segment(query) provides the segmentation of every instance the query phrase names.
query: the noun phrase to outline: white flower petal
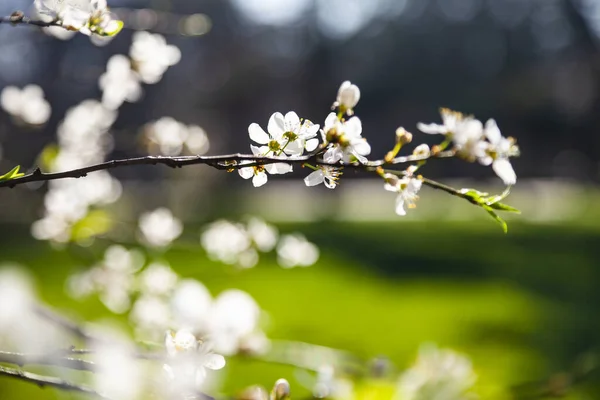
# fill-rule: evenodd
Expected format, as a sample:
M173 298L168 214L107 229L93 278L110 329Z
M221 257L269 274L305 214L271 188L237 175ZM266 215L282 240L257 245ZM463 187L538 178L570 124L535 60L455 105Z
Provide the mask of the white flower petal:
M225 358L222 355L218 354L211 353L206 355L206 358L204 362L204 367L214 370L218 370L223 368L226 364Z
M268 175L264 172L260 172L256 174L253 176L252 181L254 187L258 187L262 186L267 183L268 179Z
M324 182L324 176L323 172L321 169L314 171L310 174L304 179L306 186L315 186L320 184Z
M319 144L319 140L317 138L306 140L305 147L308 152L312 152L313 151L317 148Z
M516 184L517 179L516 174L509 160L505 158L501 158L493 161L492 167L495 172L503 181L505 185L512 185Z
M485 134L489 141L492 145L495 145L499 143L502 137L500 130L497 125L496 121L494 119L490 119L486 122L485 129Z
M276 112L270 117L267 130L268 132L274 140L278 140L282 137L285 132L285 121L284 117L280 112Z
M248 128L249 135L251 140L255 142L263 145L268 143L270 139L268 135L258 124L254 123L252 123Z
M249 179L253 177L254 175L254 169L251 167L244 167L246 168L242 168L238 169L238 172L241 177L245 179Z
M271 164L265 165L265 168L269 174L285 174L291 172L292 172L293 168L291 164L283 163L275 163Z
M401 195L403 194L399 194L396 199L395 206L395 211L397 215L404 216L406 215L406 212L404 208L404 203L405 201L403 196Z
M448 132L445 126L433 123L429 124L419 123L418 122L417 127L421 132L428 134L444 134L448 133Z
M343 157L343 153L339 147L340 146L334 146L332 147L331 147L325 152L323 156L323 160L327 163L335 163L339 162L342 158Z
M357 138L361 137L362 133L362 124L359 118L357 117L353 117L344 123L344 132L346 136L352 139L353 138Z

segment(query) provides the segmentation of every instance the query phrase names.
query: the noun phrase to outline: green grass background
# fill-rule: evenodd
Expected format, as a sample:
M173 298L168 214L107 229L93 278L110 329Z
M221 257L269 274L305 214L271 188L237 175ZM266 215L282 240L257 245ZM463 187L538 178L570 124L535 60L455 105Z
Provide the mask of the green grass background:
M321 248L321 257L315 267L285 270L278 267L274 255L265 255L254 269L240 271L208 260L197 242L197 229L189 228L182 243L163 255L181 276L199 279L216 295L224 289L237 288L248 291L266 312L265 328L270 338L301 341L344 349L366 359L383 355L389 358L397 370L405 368L413 361L420 344L430 342L453 348L470 356L479 377L476 389L482 399L511 399L544 388L547 379L557 373L571 371L583 355L595 365L595 349L599 343L600 265L600 227L593 224L533 225L513 222L507 236L493 222L484 220L470 223L436 222L354 223L327 222L278 226L282 232L301 231ZM52 306L82 320L101 321L112 315L94 298L77 303L63 292L64 282L68 274L87 265L101 254L106 244L100 241L90 248L53 249L47 244L31 240L25 227L2 226L0 260L24 264L34 273L43 299ZM276 379L284 377L291 381L295 398L305 398L310 393L303 383L307 379L296 368L243 359L230 359L224 373L224 393L232 394L253 383L270 387ZM0 377L0 400L28 399L81 398L74 394L67 394ZM600 374L592 372L565 394L568 399L600 399ZM390 398L389 385L369 381L360 383L360 398ZM508 389L524 381L532 384L517 396Z

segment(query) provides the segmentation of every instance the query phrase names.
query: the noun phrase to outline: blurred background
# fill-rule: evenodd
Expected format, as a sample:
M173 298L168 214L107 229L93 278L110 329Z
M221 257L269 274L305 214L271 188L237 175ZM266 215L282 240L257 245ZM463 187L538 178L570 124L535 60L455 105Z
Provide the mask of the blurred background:
M420 345L429 342L461 351L470 357L479 378L476 388L482 399L559 397L592 400L600 396L600 320L597 315L600 304L600 190L600 0L109 0L109 5L125 22L126 29L105 46L94 46L83 34L64 41L27 27L0 25L0 87L38 84L53 108L47 123L33 127L18 123L6 112L0 113L0 172L19 164L29 170L40 163L40 153L56 140L56 131L67 110L82 101L103 96L98 82L113 54L128 54L135 29L160 33L181 50L181 60L167 71L160 82L145 86L141 100L121 106L113 126L109 159L148 154L143 144L143 125L166 116L204 128L210 141L209 155L248 151L247 126L254 121L265 127L271 113L292 111L322 125L341 82L348 79L360 87L362 96L356 112L363 122L364 134L373 147L372 158L381 158L394 144L394 130L401 125L415 133L415 144L433 139L416 133L416 122L439 122L438 107L448 107L484 119L495 118L504 135L516 137L523 156L512 161L520 181L507 201L524 212L510 219L507 235L481 211L462 201L424 188L418 208L402 219L393 214L393 197L381 190L381 181L346 171L339 189L306 188L301 181L306 171L275 179L259 190L238 176L195 166L175 171L158 166L114 170L123 190L120 200L109 206L116 238L126 238L140 212L165 205L184 221L189 243L173 247L164 256L179 274L200 279L214 293L233 287L248 291L269 315L268 337L302 341L349 350L366 359L385 355L401 370L412 362ZM42 215L46 187L31 186L0 190L0 260L22 263L34 272L45 300L82 318L99 320L110 314L96 301L76 302L63 293L65 276L97 258L104 238L84 248L74 245L53 246L31 238L30 225ZM261 216L285 231L300 231L321 248L320 262L308 269L282 270L268 257L252 270L237 271L208 261L195 238L202 224L223 217L234 219L250 214ZM501 192L500 182L489 168L453 160L428 163L423 175L452 185ZM226 377L232 393L252 383L265 384L285 376L305 396L297 371L290 367L233 361ZM60 394L0 378L1 398L54 398ZM0 15L20 9L30 13L31 1L3 0Z

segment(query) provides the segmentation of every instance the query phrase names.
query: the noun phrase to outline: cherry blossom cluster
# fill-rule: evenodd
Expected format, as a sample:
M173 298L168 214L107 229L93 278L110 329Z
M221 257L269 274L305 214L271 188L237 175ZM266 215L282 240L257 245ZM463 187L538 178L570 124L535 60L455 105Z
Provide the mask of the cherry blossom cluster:
M28 85L21 89L14 86L8 86L4 88L0 94L0 104L4 110L12 116L16 123L34 126L44 125L49 119L51 114L51 107L49 103L44 97L44 93L41 87L34 85Z
M406 207L415 208L419 192L424 182L440 189L437 183L427 180L416 172L430 159L441 155L458 157L468 162L478 162L483 165L491 165L494 171L508 188L516 183L516 175L509 159L519 155L519 150L514 139L503 137L494 119L489 119L485 125L473 117L445 109L441 110L443 124L418 124L419 130L427 134L442 135L442 143L431 148L426 144L417 145L410 157L396 158L403 146L412 142L413 135L401 127L396 131L396 146L381 160L371 161L367 158L371 152L371 147L363 135L362 123L354 111L360 99L360 89L349 81L344 81L338 91L337 98L324 122L323 127L299 116L293 110L285 114L276 111L269 119L266 131L254 122L248 127L252 154L258 157L256 161L244 160L239 163L238 174L245 179L251 179L254 186L259 187L267 183L269 174L285 174L293 171L292 162L303 156L303 166L314 170L303 180L307 186L315 186L323 183L327 188L334 189L338 184L344 168L357 167L377 173L384 181L384 189L398 194L395 208L397 215L406 215ZM491 208L495 201L483 200L482 195L477 198L469 198L470 202ZM259 162L259 157L270 157L282 161L263 164ZM398 170L393 167L401 162L411 164L402 170ZM453 194L467 198L462 191L455 190ZM504 195L493 198L497 203ZM497 218L493 210L485 208Z
M119 33L123 27L123 22L119 20L109 11L106 0L35 0L34 4L38 13L43 16L49 21L53 22L69 30L78 31L86 35L113 36Z
M67 283L68 292L78 300L96 293L106 307L116 314L129 313L129 318L139 340L157 340L168 330L184 330L210 341L215 350L223 354L231 355L240 352L260 352L266 348L268 341L259 326L261 311L258 305L248 293L234 289L224 291L214 298L202 283L194 279L181 279L165 261L153 261L146 264L144 254L137 250L129 250L119 245L112 245L104 252L104 259L89 269L71 276Z
M181 51L175 46L167 44L166 40L163 35L140 31L134 33L129 53L129 57L119 54L113 56L108 60L106 72L100 77L99 85L103 93L102 102L107 108L116 110L125 102L137 102L143 95L142 83L154 84L159 82L168 68L177 64L181 58Z

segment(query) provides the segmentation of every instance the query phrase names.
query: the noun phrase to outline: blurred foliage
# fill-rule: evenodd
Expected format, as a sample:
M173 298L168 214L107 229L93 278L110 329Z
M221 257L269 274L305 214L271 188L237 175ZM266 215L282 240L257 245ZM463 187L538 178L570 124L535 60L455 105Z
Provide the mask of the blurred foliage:
M195 241L178 244L164 256L182 276L195 277L207 285L214 294L232 286L248 291L269 315L264 321L268 335L274 339L295 340L345 349L366 360L379 356L388 356L396 372L409 366L422 342L432 342L464 352L472 358L479 379L476 388L482 399L525 398L527 394L551 393L548 388L570 380L560 380L559 372L569 373L584 358L589 366L581 384L565 389L571 399L593 398L600 394L596 374L589 374L597 362L592 351L598 344L599 321L597 317L600 272L597 268L599 228L558 225L531 225L513 222L510 235L504 235L485 219L482 223L328 223L279 226L282 231L300 230L321 247L322 257L316 266L304 269L284 270L276 266L274 258L265 257L253 270L239 270L209 261ZM68 274L98 258L105 244L98 242L90 247L68 247L61 251L53 251L47 244L25 240L27 232L20 228L5 227L0 235L3 260L21 262L35 272L44 300L77 318L104 322L111 315L95 298L79 303L66 297L63 291L64 280ZM310 375L289 366L267 364L258 360L230 359L225 370L227 393L235 393L252 384L270 385L281 376L291 381L294 398L309 396ZM0 388L1 398L55 398L55 392L2 378ZM390 390L379 380L366 379L356 387L362 393L382 393ZM522 385L514 391L520 396L511 397L511 387ZM192 227L187 238L194 238Z

